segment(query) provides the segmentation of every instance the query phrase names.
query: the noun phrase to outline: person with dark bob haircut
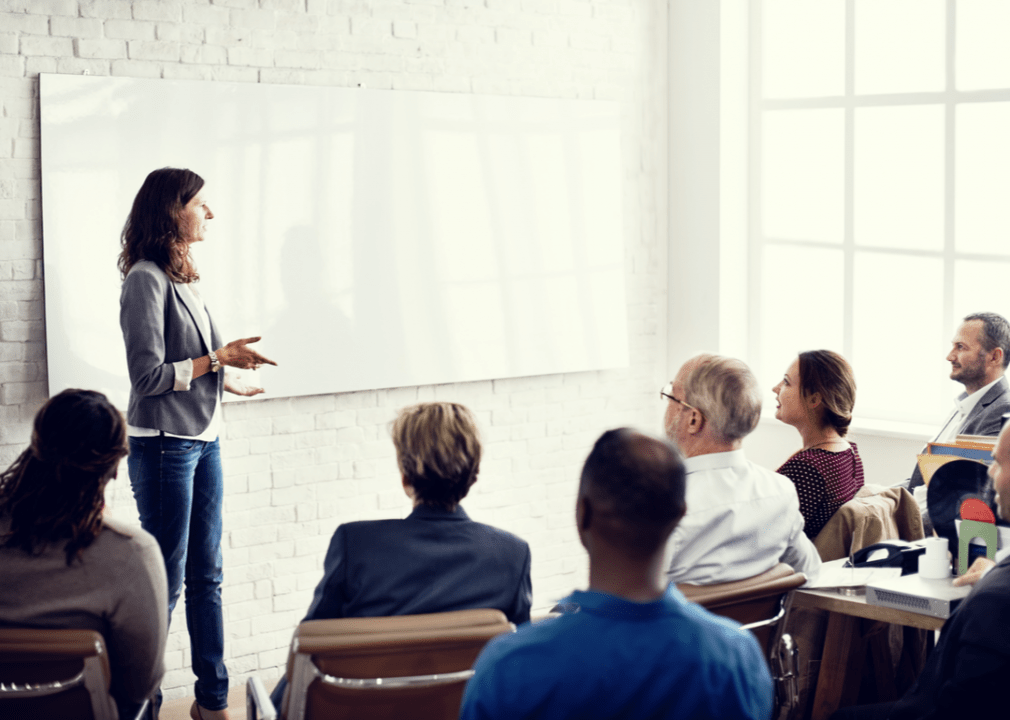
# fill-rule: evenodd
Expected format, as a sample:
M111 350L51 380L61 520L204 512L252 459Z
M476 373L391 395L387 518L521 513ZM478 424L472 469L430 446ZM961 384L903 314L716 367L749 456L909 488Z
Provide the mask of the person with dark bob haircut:
M94 630L102 635L107 645L111 676L110 691L117 704L121 719L135 716L141 703L156 691L164 672L163 662L167 630L167 599L165 569L157 543L146 531L118 523L103 515L105 486L116 476L120 460L127 454L126 424L120 412L99 392L68 389L51 398L36 415L30 445L0 477L0 621L2 626Z
M188 169L162 168L149 174L138 192L122 232L119 268L123 276L120 317L131 384L127 416L130 447L128 467L142 526L157 538L166 562L169 619L185 583L187 625L190 636L193 672L196 676L195 700L190 712L194 720L227 720L228 675L224 662L221 586L223 574L221 549L223 486L219 441L222 390L251 397L263 389L241 385L221 371L223 367L252 368L274 363L248 346L261 338L246 338L223 344L209 311L194 284L200 279L189 253L193 245L205 239L213 215L205 195L203 178Z
M789 478L796 486L801 512L805 520L804 531L812 540L841 506L853 498L864 483L864 471L856 444L845 440L855 403L856 385L851 368L843 356L829 350L815 350L800 353L787 370L783 378L773 389L777 399L776 418L796 428L801 435L803 448L790 457L777 471Z
M423 614L482 608L500 609L513 624L528 622L532 598L530 573L531 559L528 543L507 532L472 520L459 504L477 479L481 455L481 442L474 415L465 406L450 402L428 402L401 409L391 426L403 489L414 505L407 518L351 522L337 526L324 561L324 572L304 620L350 617L372 617ZM287 681L283 678L270 697L280 710Z

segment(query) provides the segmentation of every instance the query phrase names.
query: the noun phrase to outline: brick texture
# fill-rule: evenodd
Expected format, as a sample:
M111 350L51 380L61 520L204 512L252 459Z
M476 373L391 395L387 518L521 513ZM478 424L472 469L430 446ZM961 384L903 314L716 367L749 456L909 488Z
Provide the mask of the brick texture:
M521 535L532 545L534 608L543 611L574 588L586 585L587 563L573 524L574 496L581 463L600 431L625 424L657 432L661 418L654 391L665 379L665 246L666 9L663 0L388 0L379 4L356 0L170 0L38 0L20 11L0 10L0 316L0 462L4 467L25 448L33 416L47 396L42 250L40 146L38 136L38 72L57 72L249 82L274 82L518 95L617 99L623 104L624 198L628 305L632 366L621 370L227 404L222 440L226 489L224 525L226 654L234 683L253 673L269 678L280 675L291 631L309 604L330 535L340 522L407 515L410 508L400 486L388 424L402 405L436 398L462 401L478 413L485 436L483 472L464 504L471 516ZM163 686L166 699L193 694L183 603L172 620ZM106 491L109 512L135 522L136 513L125 465Z

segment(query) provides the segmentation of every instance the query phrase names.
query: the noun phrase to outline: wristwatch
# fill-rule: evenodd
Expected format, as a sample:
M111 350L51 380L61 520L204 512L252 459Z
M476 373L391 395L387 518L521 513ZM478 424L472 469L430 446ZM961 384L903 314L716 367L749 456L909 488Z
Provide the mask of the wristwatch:
M208 353L211 365L210 370L215 373L219 372L222 366L215 352L212 350Z

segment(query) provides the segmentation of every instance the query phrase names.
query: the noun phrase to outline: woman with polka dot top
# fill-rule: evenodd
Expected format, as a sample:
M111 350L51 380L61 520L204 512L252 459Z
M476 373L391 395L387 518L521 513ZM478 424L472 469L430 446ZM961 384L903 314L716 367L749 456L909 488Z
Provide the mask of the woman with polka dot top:
M796 487L802 514L805 520L804 532L812 540L841 506L853 498L864 483L863 467L856 445L844 439L851 420L856 387L851 368L842 355L826 350L801 352L788 368L783 378L773 389L777 398L776 418L796 428L801 435L803 447L778 468L778 472L790 478Z

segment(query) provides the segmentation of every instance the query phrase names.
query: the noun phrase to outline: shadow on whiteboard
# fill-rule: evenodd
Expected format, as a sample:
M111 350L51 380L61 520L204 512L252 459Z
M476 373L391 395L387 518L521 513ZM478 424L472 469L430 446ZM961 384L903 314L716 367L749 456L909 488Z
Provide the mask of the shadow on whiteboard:
M267 398L583 371L628 365L618 106L605 102L416 92L42 75L41 90L44 273L50 394L69 386L100 389L125 408L129 385L119 323L118 237L135 194L149 171L162 166L189 167L207 180L204 194L215 214L205 242L193 247L202 294L225 340L262 334L259 350L280 366L259 371Z

